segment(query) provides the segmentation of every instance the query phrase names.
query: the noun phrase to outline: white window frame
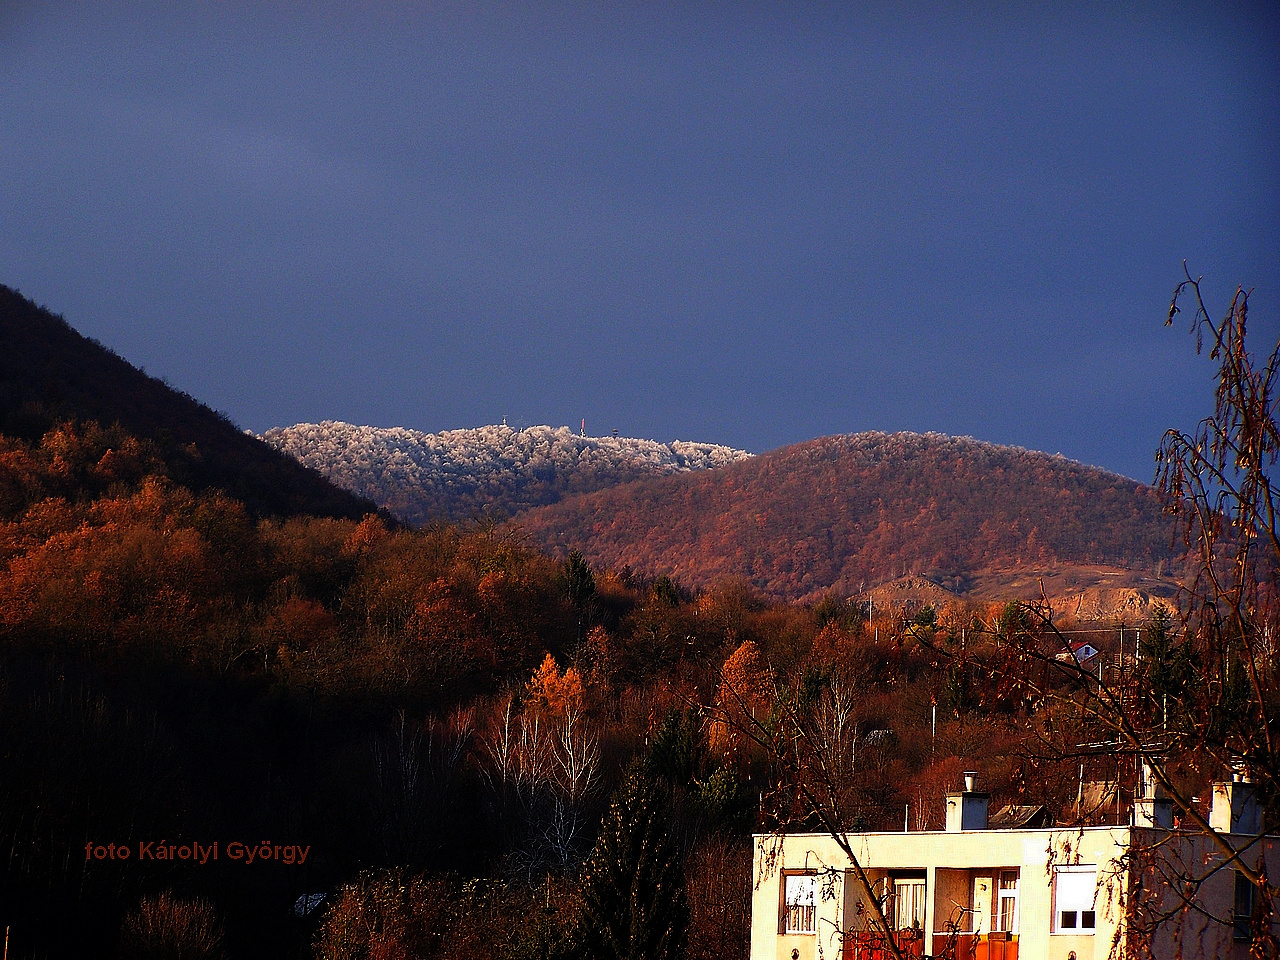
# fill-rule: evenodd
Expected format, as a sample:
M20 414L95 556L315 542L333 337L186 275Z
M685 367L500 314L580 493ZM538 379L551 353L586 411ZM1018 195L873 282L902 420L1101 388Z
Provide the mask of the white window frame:
M1020 891L1020 870L1000 870L996 872L996 898L994 922L992 926L995 931L1017 934L1019 925ZM1012 900L1012 920L1007 930L1003 925L1004 912L1003 908L1005 900ZM1003 881L1010 876L1013 878L1013 885L1010 889L1003 886Z
M927 918L927 878L903 877L893 879L894 897L894 927L898 930L924 929ZM904 901L903 890L910 888L909 905L919 909L918 928L913 924L902 925Z
M1054 870L1053 911L1052 933L1091 937L1096 931L1097 865L1056 866ZM1072 917L1071 923L1064 923L1064 914Z
M817 875L813 873L784 873L783 880L782 932L787 935L808 934L816 934ZM793 926L793 918L797 921Z

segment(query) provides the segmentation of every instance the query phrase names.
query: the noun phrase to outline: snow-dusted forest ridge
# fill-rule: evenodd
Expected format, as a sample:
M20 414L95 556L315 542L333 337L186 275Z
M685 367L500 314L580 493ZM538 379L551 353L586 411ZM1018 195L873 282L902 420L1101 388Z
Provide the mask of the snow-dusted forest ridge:
M584 493L647 477L720 467L752 456L748 452L714 444L679 441L667 443L633 438L580 436L566 427L535 426L517 430L502 424L430 434L403 428L383 428L326 421L268 430L261 439L328 477L337 485L375 501L406 522L417 525L437 520L460 520L483 514L510 516L526 508L553 503L570 494Z

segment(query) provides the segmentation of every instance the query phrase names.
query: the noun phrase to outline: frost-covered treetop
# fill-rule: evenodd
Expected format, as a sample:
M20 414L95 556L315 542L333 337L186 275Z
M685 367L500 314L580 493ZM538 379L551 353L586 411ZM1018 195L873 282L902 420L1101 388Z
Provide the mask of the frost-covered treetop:
M750 453L721 445L681 441L667 443L633 438L580 436L566 427L535 426L517 430L502 424L430 434L403 428L361 426L335 421L270 429L260 438L325 475L340 486L371 499L411 524L441 519L462 519L485 512L509 515L530 507L556 502L568 494L586 492L646 477L719 467L751 457Z

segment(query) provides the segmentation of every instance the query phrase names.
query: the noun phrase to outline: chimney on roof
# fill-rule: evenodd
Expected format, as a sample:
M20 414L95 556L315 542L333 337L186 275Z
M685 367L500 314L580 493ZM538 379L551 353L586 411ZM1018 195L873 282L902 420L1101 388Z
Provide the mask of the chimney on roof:
M965 771L964 776L965 791L946 794L946 832L956 832L970 830L984 830L988 828L988 817L990 794L977 791L977 771Z
M1242 767L1235 767L1231 781L1214 783L1209 818L1210 826L1216 831L1235 834L1257 835L1262 833L1261 809L1257 801L1256 788L1249 780Z
M1139 792L1134 801L1133 820L1135 826L1152 828L1173 829L1173 802L1167 796L1164 787L1156 778L1149 762L1144 760L1142 764L1141 779L1138 785Z

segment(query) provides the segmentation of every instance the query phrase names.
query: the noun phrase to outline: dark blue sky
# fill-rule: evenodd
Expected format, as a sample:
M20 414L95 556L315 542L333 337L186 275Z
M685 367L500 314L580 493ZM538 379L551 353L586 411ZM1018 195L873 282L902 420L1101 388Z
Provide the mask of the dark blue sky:
M1276 4L1178 3L1017 4L589 3L484 4L10 3L0 6L0 277L136 363L255 429L326 418L436 430L495 422L588 425L588 432L715 441L759 451L824 434L872 429L932 430L1059 452L1149 481L1162 430L1192 425L1211 405L1211 371L1185 332L1161 326L1185 257L1223 310L1236 283L1254 286L1255 347L1273 347L1280 332L1280 13Z

